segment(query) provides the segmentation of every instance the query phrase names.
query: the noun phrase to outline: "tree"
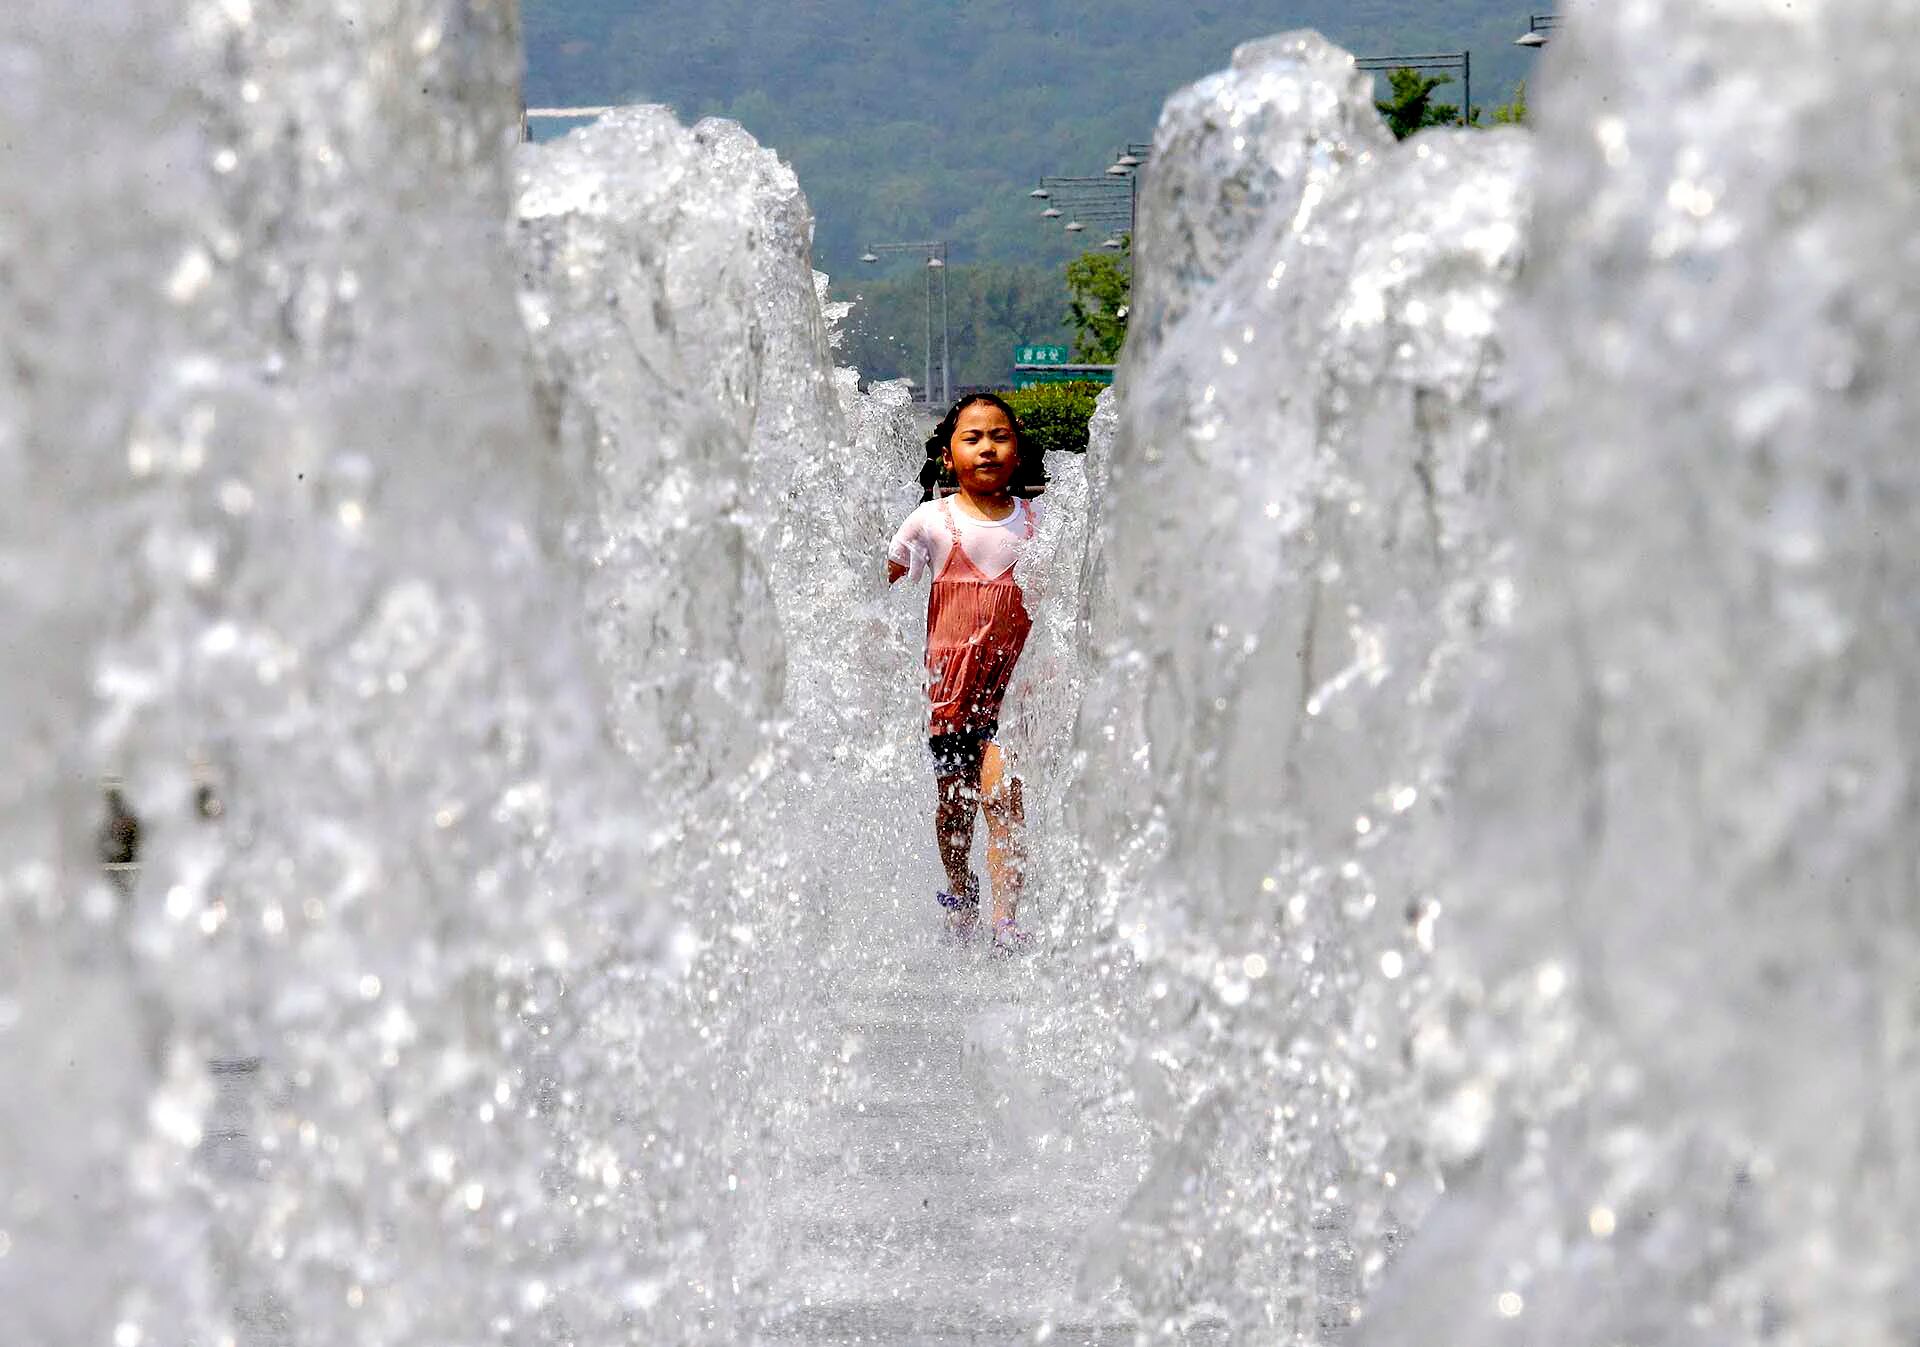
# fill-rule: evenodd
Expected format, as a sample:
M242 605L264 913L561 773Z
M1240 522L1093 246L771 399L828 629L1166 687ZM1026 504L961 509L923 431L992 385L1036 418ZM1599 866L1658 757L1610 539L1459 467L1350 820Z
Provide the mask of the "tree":
M1421 129L1429 126L1453 124L1459 120L1460 112L1458 106L1431 102L1435 89L1452 82L1450 75L1424 75L1412 68L1398 68L1389 72L1389 99L1375 102L1397 140L1405 140Z
M1088 363L1114 363L1126 336L1126 314L1130 293L1130 235L1123 235L1119 255L1089 252L1069 263L1065 272L1070 298L1067 319L1075 334L1075 358Z
M1515 85L1511 101L1494 107L1492 113L1493 124L1508 125L1521 125L1526 123L1528 116L1527 87L1524 80Z

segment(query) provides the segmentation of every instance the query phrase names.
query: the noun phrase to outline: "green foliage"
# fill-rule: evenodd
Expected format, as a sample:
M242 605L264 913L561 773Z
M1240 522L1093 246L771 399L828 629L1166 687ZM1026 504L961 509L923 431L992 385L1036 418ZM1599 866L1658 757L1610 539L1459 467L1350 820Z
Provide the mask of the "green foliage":
M1088 423L1103 385L1088 381L1037 385L1002 395L1019 417L1025 443L1047 452L1085 452L1088 446Z
M1524 125L1528 119L1527 87L1524 80L1514 86L1512 98L1508 103L1496 105L1492 111L1492 120L1495 125Z
M1126 314L1130 293L1130 235L1123 235L1120 253L1088 252L1067 265L1066 282L1069 296L1068 321L1075 333L1075 359L1089 363L1115 363L1126 336Z
M1407 67L1388 72L1389 97L1375 103L1396 139L1403 141L1427 126L1456 124L1460 117L1459 106L1432 102L1432 95L1435 90L1454 81L1449 74L1427 75Z

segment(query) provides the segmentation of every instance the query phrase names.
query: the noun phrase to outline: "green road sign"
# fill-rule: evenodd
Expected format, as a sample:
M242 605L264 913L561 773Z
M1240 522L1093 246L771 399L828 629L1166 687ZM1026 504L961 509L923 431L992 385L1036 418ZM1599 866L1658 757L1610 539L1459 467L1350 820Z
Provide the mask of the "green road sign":
M1068 362L1069 350L1066 345L1038 344L1022 344L1016 347L1014 365L1060 365Z

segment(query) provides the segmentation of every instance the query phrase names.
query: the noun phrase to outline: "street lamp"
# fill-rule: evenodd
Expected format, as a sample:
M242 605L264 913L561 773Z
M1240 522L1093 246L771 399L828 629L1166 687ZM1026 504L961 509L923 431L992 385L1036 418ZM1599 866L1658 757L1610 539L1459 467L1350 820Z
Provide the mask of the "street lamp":
M617 110L614 106L600 106L547 107L527 108L523 106L521 114L521 141L531 140L530 122L536 120L591 120Z
M925 255L926 289L926 345L924 395L928 402L932 402L932 341L933 277L939 274L942 335L941 388L943 401L951 401L948 308L946 276L946 243L941 241L869 244L860 261L873 265L881 260L880 254L893 253Z
M1028 194L1030 198L1047 200L1048 206L1038 213L1043 220L1067 219L1064 228L1069 234L1083 232L1089 223L1113 226L1116 232L1131 232L1137 203L1137 180L1134 175L1150 145L1129 145L1105 172L1097 176L1050 176L1042 178L1040 186Z
M1126 232L1132 234L1137 214L1138 176L1135 170L1139 169L1151 155L1152 147L1149 143L1128 142L1121 149L1114 162L1106 171L1110 176L1127 178L1129 185L1129 194Z
M1561 17L1557 14L1551 13L1542 15L1528 15L1528 32L1514 40L1515 44L1527 48L1538 49L1547 46L1551 35L1559 26Z
M1462 73L1463 91L1460 115L1460 125L1469 126L1472 111L1471 92L1471 70L1470 51L1461 52L1358 58L1355 64L1362 71L1379 72L1403 69L1448 71L1457 70Z

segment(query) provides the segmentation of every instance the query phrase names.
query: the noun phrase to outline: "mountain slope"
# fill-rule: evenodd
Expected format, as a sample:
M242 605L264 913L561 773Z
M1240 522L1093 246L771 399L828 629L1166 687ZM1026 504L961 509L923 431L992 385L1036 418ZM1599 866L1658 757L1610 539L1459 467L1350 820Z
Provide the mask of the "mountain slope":
M1481 105L1504 100L1534 58L1511 42L1526 26L1526 5L1512 0L1211 0L1109 0L1097 7L1060 0L960 0L942 5L875 0L707 0L697 5L640 4L637 0L523 0L530 105L646 101L670 103L685 117L733 116L795 166L817 214L816 264L851 283L865 242L944 238L956 269L987 259L1057 273L1077 250L1069 236L1039 220L1026 194L1041 174L1100 174L1121 142L1149 139L1159 107L1172 90L1224 65L1236 43L1292 28L1313 27L1362 55L1470 49L1479 61L1472 94ZM917 331L902 338L917 368L922 341ZM904 279L912 263L899 259L877 270Z

